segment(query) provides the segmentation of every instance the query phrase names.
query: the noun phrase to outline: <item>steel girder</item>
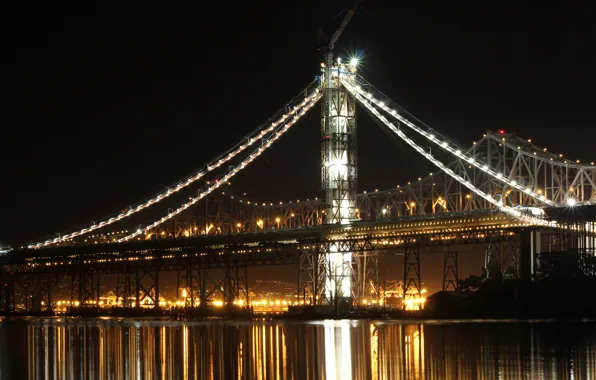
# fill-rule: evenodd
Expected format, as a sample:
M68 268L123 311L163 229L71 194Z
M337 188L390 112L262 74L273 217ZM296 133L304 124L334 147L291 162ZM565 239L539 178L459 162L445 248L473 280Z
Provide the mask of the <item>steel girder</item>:
M8 313L14 311L15 306L14 301L14 274L10 272L4 268L0 267L0 313Z
M556 204L564 204L568 197L574 197L579 202L596 201L596 166L574 163L549 153L514 135L508 134L504 135L489 131L467 151L479 162L483 162L506 178L542 194ZM366 220L417 215L429 215L453 212L463 212L495 209L492 205L443 172L437 172L429 176L392 190L365 193L357 195L357 205L360 217ZM462 159L457 159L447 166L479 189L508 205L526 207L537 206L541 203L523 192L511 187L496 179Z
M305 240L300 243L299 248L301 254L313 254L319 252L323 253L334 252L353 252L383 250L389 250L399 248L403 248L409 245L415 244L422 247L429 246L437 246L457 244L482 244L491 241L506 241L516 239L517 233L516 231L505 229L497 229L495 230L485 230L467 231L445 232L425 234L413 234L406 236L389 236L375 237L370 235L350 238L336 238L332 240Z
M458 286L459 277L458 272L458 251L452 250L445 246L444 252L443 275L443 282L442 291L456 291Z
M195 265L210 269L223 268L230 266L252 266L293 264L298 261L297 246L288 244L276 244L268 248L256 247L240 247L236 249L224 249L213 251L190 252L181 250L158 250L126 255L112 254L108 255L98 254L88 254L78 260L57 260L51 263L45 260L23 264L6 264L1 268L20 276L38 273L52 273L68 275L76 277L86 276L88 271L92 271L96 274L116 274L130 271L154 269L160 271L177 270Z

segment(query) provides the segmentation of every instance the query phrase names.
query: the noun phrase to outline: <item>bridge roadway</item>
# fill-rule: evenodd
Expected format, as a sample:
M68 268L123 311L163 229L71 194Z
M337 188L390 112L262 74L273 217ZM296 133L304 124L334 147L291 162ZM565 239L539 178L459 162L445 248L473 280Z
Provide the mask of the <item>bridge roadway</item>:
M410 245L422 246L452 244L484 243L491 241L512 239L525 225L498 212L473 212L465 214L452 214L380 220L373 222L356 222L350 225L324 225L301 228L171 239L146 240L121 243L79 245L33 249L13 250L0 259L5 270L16 272L31 272L40 273L63 272L69 267L90 267L103 273L117 273L125 263L166 270L173 270L188 265L199 265L211 268L224 267L231 264L251 266L256 265L290 264L297 263L300 254L326 253L332 250L338 252L353 252L377 250L396 249Z

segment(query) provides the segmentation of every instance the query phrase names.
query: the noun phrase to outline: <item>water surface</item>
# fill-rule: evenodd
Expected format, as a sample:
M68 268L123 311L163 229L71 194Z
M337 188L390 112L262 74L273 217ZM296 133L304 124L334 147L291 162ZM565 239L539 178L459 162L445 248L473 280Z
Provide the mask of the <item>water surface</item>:
M448 322L405 323L381 321L348 321L291 322L275 321L231 322L180 322L151 320L87 319L49 318L39 319L3 320L0 325L0 380L28 379L351 379L590 379L596 376L596 325L591 323L499 322Z

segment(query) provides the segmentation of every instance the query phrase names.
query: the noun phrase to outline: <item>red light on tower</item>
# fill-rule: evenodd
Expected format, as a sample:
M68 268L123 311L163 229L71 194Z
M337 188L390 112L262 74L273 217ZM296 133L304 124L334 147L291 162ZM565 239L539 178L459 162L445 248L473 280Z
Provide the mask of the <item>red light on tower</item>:
M503 129L499 129L498 132L501 134L505 134L505 131Z

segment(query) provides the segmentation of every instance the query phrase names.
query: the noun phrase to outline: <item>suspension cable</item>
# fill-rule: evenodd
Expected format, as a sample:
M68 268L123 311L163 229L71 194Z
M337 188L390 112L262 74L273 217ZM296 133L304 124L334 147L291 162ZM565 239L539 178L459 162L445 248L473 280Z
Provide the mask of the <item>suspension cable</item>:
M518 210L509 206L504 205L502 201L498 201L490 195L479 189L467 180L456 173L411 139L401 130L399 129L377 110L371 103L358 93L355 94L356 99L362 104L392 131L413 148L426 158L437 167L485 200L496 206L500 210L522 221L537 225L550 226L555 226L556 222L550 222L540 218L535 217L525 214Z
M530 188L520 184L512 178L507 178L501 173L491 168L484 162L466 153L465 150L459 148L458 146L431 129L423 123L421 123L430 129L427 133L404 117L401 113L406 113L410 116L412 114L405 112L398 106L399 112L394 108L389 107L385 102L377 99L371 94L371 89L379 94L382 94L371 85L366 82L360 77L358 77L358 82L365 83L369 87L369 91L364 91L360 85L351 82L344 78L341 83L353 94L358 94L364 98L366 98L398 120L419 134L448 152L465 161L486 173L492 177L540 201L549 205L554 205L553 201L548 199L543 195L537 193ZM435 137L440 136L441 138Z
M291 115L296 112L309 97L313 97L319 90L319 83L316 79L282 108L278 110L275 114L232 147L207 164L201 169L168 187L157 195L142 202L140 202L120 213L104 219L97 223L92 223L90 226L77 231L59 236L42 242L30 243L27 248L39 248L62 242L91 232L105 227L122 220L161 201L166 198L178 192L203 177L208 173L220 167L267 135L273 132L273 130L288 121Z
M187 209L228 181L236 174L243 169L266 150L306 113L311 108L312 108L321 97L318 87L313 93L304 99L304 100L296 110L295 116L282 127L284 128L279 128L266 144L262 146L243 160L243 161L220 180L212 185L195 197L175 210L158 220L145 227L134 232L118 240L118 242L124 242L134 238L150 230L172 218L176 215Z

